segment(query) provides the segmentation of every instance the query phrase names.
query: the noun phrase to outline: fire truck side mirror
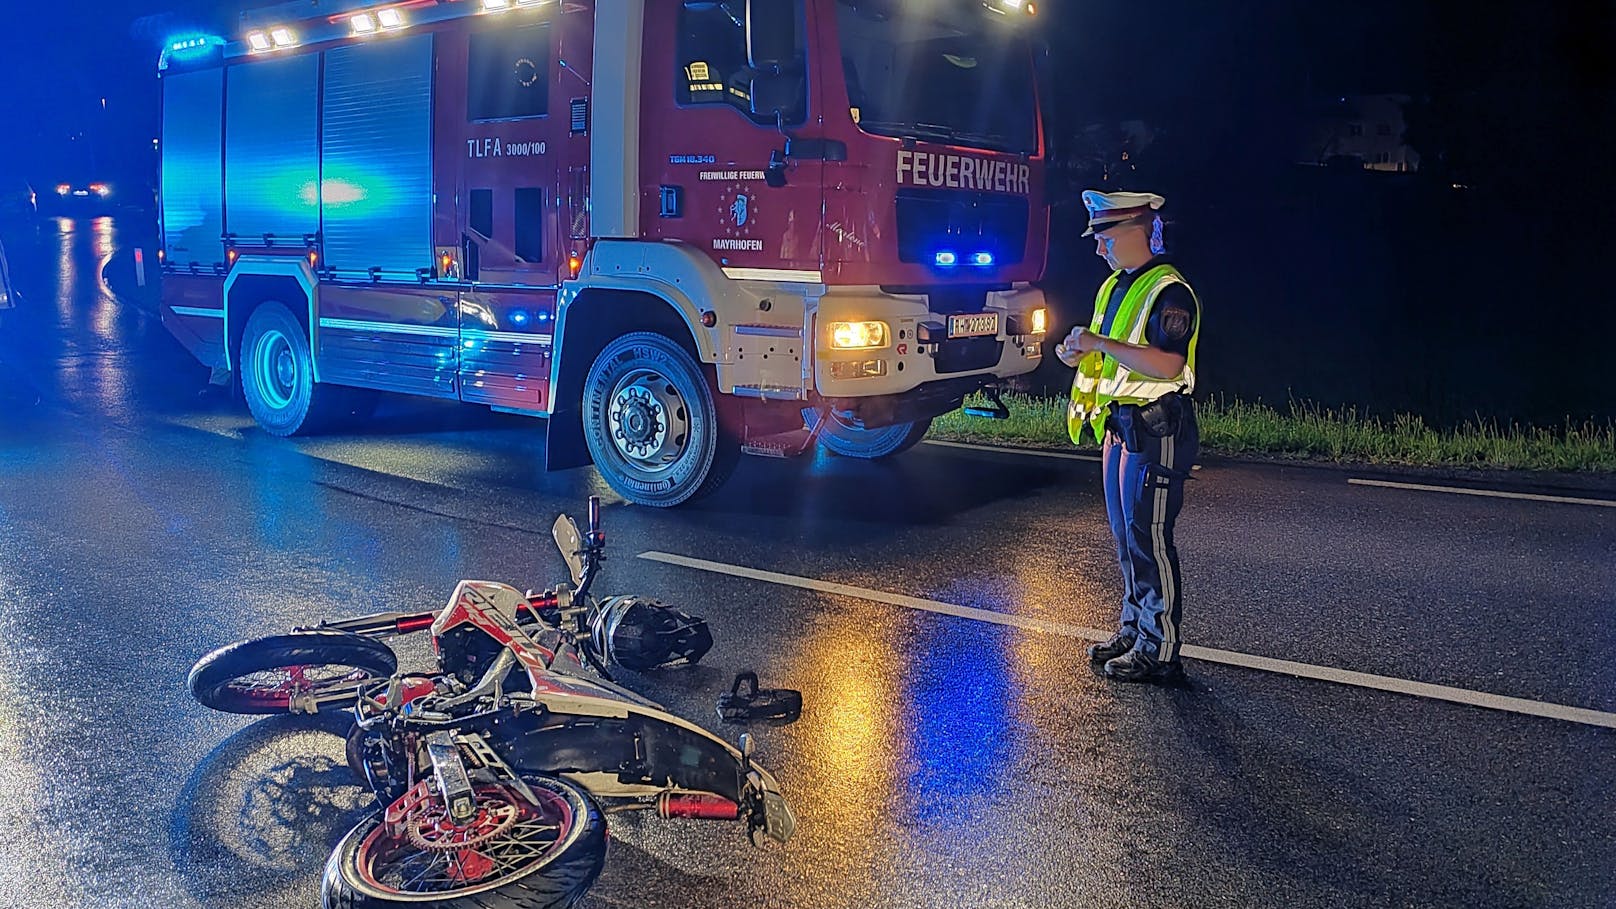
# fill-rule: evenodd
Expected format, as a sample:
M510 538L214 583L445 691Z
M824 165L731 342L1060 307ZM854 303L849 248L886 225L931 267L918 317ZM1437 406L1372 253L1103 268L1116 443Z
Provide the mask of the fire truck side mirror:
M746 0L745 30L749 65L759 74L773 74L789 68L796 60L796 14L794 0Z

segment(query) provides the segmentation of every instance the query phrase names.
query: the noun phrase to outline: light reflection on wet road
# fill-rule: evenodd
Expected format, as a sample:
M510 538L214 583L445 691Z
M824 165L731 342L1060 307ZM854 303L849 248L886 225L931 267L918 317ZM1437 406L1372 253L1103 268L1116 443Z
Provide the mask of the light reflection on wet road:
M762 760L777 771L802 823L787 849L753 851L735 831L624 816L613 820L613 856L588 906L1601 906L1616 889L1616 813L1596 810L1616 787L1616 740L1610 731L1199 664L1187 689L1121 688L1093 676L1076 640L632 559L652 549L1060 622L1106 627L1117 593L1093 467L923 446L896 464L748 462L718 498L669 513L609 504L606 590L658 595L710 618L719 643L699 668L628 682L681 714L712 725L714 700L740 668L806 692L806 717L792 728L757 730ZM110 221L45 223L37 239L5 237L25 305L0 322L0 678L0 906L314 906L325 852L364 809L333 734L284 720L258 722L212 714L186 700L181 680L196 656L228 640L378 608L440 602L461 576L540 587L561 577L547 537L553 515L605 490L594 472L542 473L542 423L430 402L390 401L363 434L285 441L264 436L149 315L106 294L96 267L137 229ZM1195 643L1616 711L1615 515L1522 503L1430 500L1346 487L1333 472L1223 467L1203 470L1180 528L1190 592L1188 630Z

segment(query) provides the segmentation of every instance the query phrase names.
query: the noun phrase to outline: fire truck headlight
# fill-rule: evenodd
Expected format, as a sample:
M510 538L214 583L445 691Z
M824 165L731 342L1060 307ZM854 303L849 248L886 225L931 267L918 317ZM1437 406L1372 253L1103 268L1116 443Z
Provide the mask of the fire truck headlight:
M888 344L889 329L885 322L876 321L864 322L833 322L829 324L832 348L840 350L855 350L885 348Z
M377 17L379 23L382 28L391 29L402 28L405 24L402 12L399 9L393 8L378 10Z
M261 31L255 31L248 34L247 38L250 48L255 52L267 51L272 45L269 35Z
M1047 313L1045 308L1037 308L1032 313L1031 318L1032 334L1044 334L1047 330L1046 319L1047 321Z
M283 27L276 27L271 32L271 37L275 46L279 48L283 48L290 47L296 44L296 36L289 28Z
M373 33L377 27L375 22L369 13L362 13L351 17L351 23L352 29L355 34L364 34Z

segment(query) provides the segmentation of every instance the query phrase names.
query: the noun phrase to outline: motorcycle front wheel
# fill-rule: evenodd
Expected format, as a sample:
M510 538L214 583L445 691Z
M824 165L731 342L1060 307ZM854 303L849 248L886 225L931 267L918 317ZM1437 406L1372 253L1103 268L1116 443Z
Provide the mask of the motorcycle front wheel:
M397 668L397 658L387 645L376 640L342 632L306 631L243 641L213 651L197 662L188 678L188 689L201 704L225 712L245 714L287 713L294 699L323 692L369 679L388 679Z
M389 831L380 812L360 823L338 844L327 863L321 885L323 909L566 909L576 904L598 877L606 856L606 823L598 806L581 788L561 778L523 775L539 804L531 804L513 790L497 787L479 787L479 814L469 825L451 826L440 806L428 807L425 814L404 822L405 831Z

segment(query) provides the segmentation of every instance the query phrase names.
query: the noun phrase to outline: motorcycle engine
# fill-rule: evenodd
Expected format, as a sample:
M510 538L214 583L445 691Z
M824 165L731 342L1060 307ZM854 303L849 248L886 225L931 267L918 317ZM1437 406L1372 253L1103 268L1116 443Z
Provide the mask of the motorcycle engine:
M453 676L467 686L473 685L480 680L490 664L497 658L504 646L486 633L468 623L449 629L436 638L439 662L443 672ZM526 678L524 673L513 672L510 681L519 681Z
M589 619L590 645L602 662L637 671L697 663L710 649L714 640L705 620L653 599L630 596L617 596L604 600L593 612Z

